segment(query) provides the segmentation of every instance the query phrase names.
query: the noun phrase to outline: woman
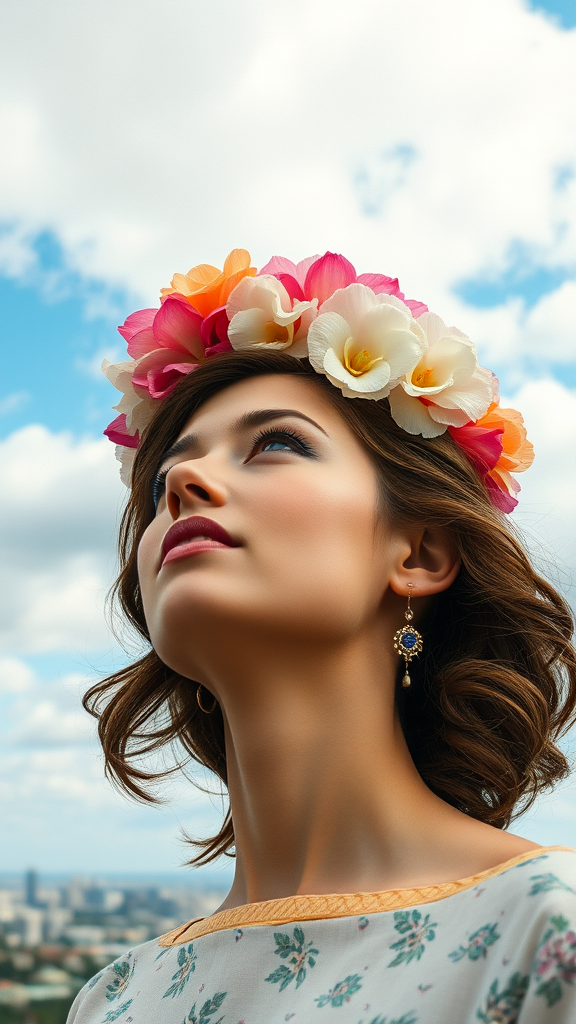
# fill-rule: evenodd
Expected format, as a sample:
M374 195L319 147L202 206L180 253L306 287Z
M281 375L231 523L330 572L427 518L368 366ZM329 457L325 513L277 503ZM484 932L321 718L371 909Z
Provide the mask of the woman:
M159 309L134 313L121 328L133 361L104 369L124 395L107 435L119 443L125 478L133 484L121 532L122 571L116 588L125 613L150 648L143 658L90 690L85 705L97 716L109 775L127 791L149 800L146 784L159 777L141 759L169 743L214 772L228 789L231 808L217 836L202 840L194 864L234 851L236 867L232 889L216 913L130 951L84 987L70 1012L74 1023L259 1024L336 1018L345 1024L438 1024L442 1022L567 1022L576 1020L576 854L566 847L541 847L502 829L542 791L567 773L567 762L554 742L574 719L576 677L570 614L561 597L536 573L505 520L519 490L509 470L527 468L533 455L518 412L499 409L495 377L479 365L470 340L400 292L397 280L374 274L358 276L349 262L333 253L295 265L277 256L257 275L243 250L232 252L222 271L204 265L175 278Z

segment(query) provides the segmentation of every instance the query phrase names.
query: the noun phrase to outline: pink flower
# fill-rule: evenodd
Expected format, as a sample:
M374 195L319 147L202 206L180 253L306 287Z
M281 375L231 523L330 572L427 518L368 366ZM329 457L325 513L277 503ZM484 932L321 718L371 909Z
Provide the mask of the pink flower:
M159 309L143 309L131 314L118 330L126 341L131 360L120 364L112 364L105 360L102 369L117 389L122 392L122 398L115 408L119 414L103 433L124 449L137 449L142 431L148 424L159 401L165 398L182 378L207 359L231 349L227 336L228 320L224 306L216 308L203 317L181 294L173 293L166 297ZM125 474L130 467L123 465Z
M410 309L414 317L418 317L429 309L425 304L414 300L406 300L399 287L398 279L379 274L368 273L357 276L354 266L342 255L328 252L323 256L312 256L296 264L284 257L275 256L259 271L259 275L267 274L276 277L283 285L293 300L318 300L319 308L337 289L342 289L353 283L361 283L372 289L375 294L391 294L402 300Z
M205 318L182 296L177 293L168 295L159 309L147 309L131 314L119 330L128 343L128 353L135 361L132 377L132 385L145 391L154 399L163 399L171 392L182 377L186 375L207 358L231 348L227 340L228 321L224 307L218 307Z
M113 420L103 432L113 443L121 445L131 448L137 448L139 444L139 433L137 429L133 435L128 431L126 420L126 414L120 414Z
M226 310L226 306L222 306L215 309L205 317L202 322L200 330L201 340L204 347L204 354L207 359L225 352L232 351L232 347L228 339L228 330L229 322Z
M131 475L134 459L140 440L140 435L138 429L133 434L128 430L126 414L122 413L113 420L103 432L115 445L115 455L121 465L120 473L121 481L129 488L131 484Z
M540 980L549 980L556 977L572 985L576 979L576 934L570 930L566 934L549 939L538 952L536 972Z

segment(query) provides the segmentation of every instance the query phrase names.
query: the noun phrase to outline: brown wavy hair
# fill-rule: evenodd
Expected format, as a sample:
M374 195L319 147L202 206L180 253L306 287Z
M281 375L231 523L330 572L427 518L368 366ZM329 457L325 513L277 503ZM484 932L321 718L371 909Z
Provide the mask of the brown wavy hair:
M151 485L164 451L173 443L192 414L214 394L245 378L274 374L296 376L324 392L372 458L379 480L384 514L395 525L426 525L449 531L461 557L461 569L455 582L432 602L421 628L426 637L425 654L410 667L414 683L408 692L397 686L398 709L409 750L421 777L435 794L474 818L501 828L532 804L539 793L568 774L567 759L555 743L574 721L576 701L576 656L570 641L573 623L569 605L536 570L505 517L492 506L482 480L448 433L430 440L408 434L392 421L387 401L349 400L306 363L284 354L231 353L208 362L184 378L162 404L143 437L133 466L132 489L121 523L119 543L121 570L112 594L141 638L150 645L137 573L136 554L140 537L155 515ZM158 801L151 790L161 778L193 761L212 771L226 787L227 775L223 720L219 705L211 716L199 711L194 685L163 663L152 648L143 657L90 688L83 706L97 719L108 777L120 788L142 801ZM234 848L233 823L229 808L218 834L195 842L200 851L189 863L206 863ZM169 744L181 751L173 766L154 771L142 760Z

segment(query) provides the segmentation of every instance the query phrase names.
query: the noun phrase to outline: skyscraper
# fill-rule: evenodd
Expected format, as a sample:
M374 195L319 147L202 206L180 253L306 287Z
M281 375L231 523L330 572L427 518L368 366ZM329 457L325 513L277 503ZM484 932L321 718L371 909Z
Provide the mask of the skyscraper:
M25 875L25 902L28 907L38 907L38 879L37 872L33 869L29 869Z

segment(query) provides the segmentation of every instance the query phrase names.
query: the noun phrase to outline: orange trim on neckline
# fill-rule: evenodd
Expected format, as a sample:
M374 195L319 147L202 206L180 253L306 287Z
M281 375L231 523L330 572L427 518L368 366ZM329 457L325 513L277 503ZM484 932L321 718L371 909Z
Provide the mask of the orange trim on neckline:
M242 927L267 926L307 920L338 918L396 910L444 899L474 886L519 864L539 857L551 851L564 851L576 853L575 849L565 846L542 847L510 859L494 867L460 880L421 887L349 894L299 895L243 905L216 913L209 917L194 919L161 936L158 942L161 947L169 947L193 940L213 932Z

